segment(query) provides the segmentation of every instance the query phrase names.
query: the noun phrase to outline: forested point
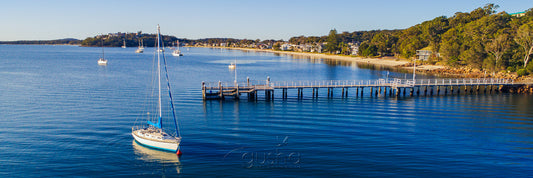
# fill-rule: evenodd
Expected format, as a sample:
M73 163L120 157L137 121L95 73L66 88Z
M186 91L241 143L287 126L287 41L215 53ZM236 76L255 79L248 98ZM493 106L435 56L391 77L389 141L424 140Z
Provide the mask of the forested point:
M67 39L49 40L28 40L10 41L0 41L0 44L14 44L16 45L21 44L28 45L26 44L35 45L79 45L81 42L81 40L70 38L65 38Z

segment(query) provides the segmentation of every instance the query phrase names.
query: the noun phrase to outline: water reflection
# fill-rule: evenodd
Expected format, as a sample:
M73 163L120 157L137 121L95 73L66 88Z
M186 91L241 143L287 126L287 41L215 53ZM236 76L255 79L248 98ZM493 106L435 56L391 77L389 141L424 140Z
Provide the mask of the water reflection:
M181 164L178 156L174 153L161 151L153 149L143 146L139 144L134 140L133 139L132 143L134 150L136 156L138 160L142 160L146 162L150 162L165 163L176 166L176 171L179 175L181 172Z

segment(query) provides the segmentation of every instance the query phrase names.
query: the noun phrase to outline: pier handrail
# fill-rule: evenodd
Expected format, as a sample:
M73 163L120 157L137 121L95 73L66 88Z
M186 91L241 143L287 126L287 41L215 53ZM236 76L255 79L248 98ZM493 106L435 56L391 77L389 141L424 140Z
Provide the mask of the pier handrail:
M219 88L219 83L221 88L228 89L236 89L238 85L240 89L255 89L259 88L263 89L286 88L337 88L360 87L390 87L394 88L403 87L438 86L442 86L446 85L451 86L494 85L509 85L514 84L514 80L510 79L486 78L471 78L459 79L455 78L433 79L419 79L415 80L409 79L402 79L394 78L393 80L389 79L365 80L321 80L283 81L251 80L246 81L218 82L203 82L205 89L214 89Z

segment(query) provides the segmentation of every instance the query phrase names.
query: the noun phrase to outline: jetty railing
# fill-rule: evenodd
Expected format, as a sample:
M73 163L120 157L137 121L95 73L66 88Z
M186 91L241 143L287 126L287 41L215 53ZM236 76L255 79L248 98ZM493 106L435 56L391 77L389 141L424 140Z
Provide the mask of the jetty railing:
M405 87L430 86L455 86L488 85L510 85L514 84L514 80L510 79L486 78L466 78L462 79L450 78L444 79L419 79L415 80L407 79L389 79L367 80L327 80L317 81L319 80L311 81L280 81L258 80L252 80L233 82L204 82L203 85L206 89L216 89L220 87L228 88L235 88L238 86L239 88L276 89L286 88L290 89L299 88L339 88L362 87L390 87L394 88Z
M287 99L287 89L298 89L298 98L303 98L303 89L312 89L312 96L317 98L319 89L323 88L327 88L327 97L333 97L333 89L337 88L341 88L342 97L348 96L348 88L355 88L356 95L360 94L362 97L365 88L369 88L370 93L376 96L383 91L388 92L391 96L393 89L396 96L400 95L400 91L403 90L403 95L406 95L406 89L410 90L411 97L417 88L417 95L424 87L424 96L428 91L432 95L434 86L438 94L442 87L446 95L448 87L453 94L455 86L457 89L457 93L460 93L459 88L464 88L466 93L466 88L469 87L472 94L474 86L478 92L481 85L485 87L484 92L488 86L490 94L494 87L501 91L501 86L506 85L514 85L514 80L509 79L487 78L471 78L459 79L455 78L435 79L419 79L415 80L394 78L390 79L364 80L350 80L294 81L270 81L270 77L265 80L250 80L248 77L246 81L220 82L202 82L202 93L204 99L223 99L227 96L237 98L243 93L247 93L249 98L257 98L257 91L264 91L267 99L274 98L274 91L278 89L282 89L282 97Z

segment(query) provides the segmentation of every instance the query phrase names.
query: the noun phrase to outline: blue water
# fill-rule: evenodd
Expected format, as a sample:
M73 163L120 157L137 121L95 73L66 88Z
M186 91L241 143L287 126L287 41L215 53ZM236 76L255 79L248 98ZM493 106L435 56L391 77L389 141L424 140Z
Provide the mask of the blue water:
M107 66L98 66L96 62L102 49L70 46L30 46L0 45L0 177L43 177L76 176L100 177L137 176L149 177L176 176L296 177L362 176L379 177L405 176L444 177L531 177L533 167L533 95L487 94L421 97L355 97L354 90L350 91L349 98L340 98L340 91L335 91L335 97L328 99L324 90L319 91L319 99L310 98L311 91L304 90L304 100L297 100L295 91L289 90L289 98L283 101L279 92L273 101L257 100L202 101L201 82L233 81L235 74L226 67L231 61L238 60L238 80L248 77L253 80L265 80L268 76L273 81L308 80L370 80L389 77L410 78L409 74L360 68L355 64L261 53L202 48L181 49L186 56L177 57L167 56L168 67L181 131L183 156L179 158L173 154L146 148L135 143L130 135L132 126L142 116L146 106L146 94L150 89L153 49L147 48L144 54L134 54L135 48L106 48Z

